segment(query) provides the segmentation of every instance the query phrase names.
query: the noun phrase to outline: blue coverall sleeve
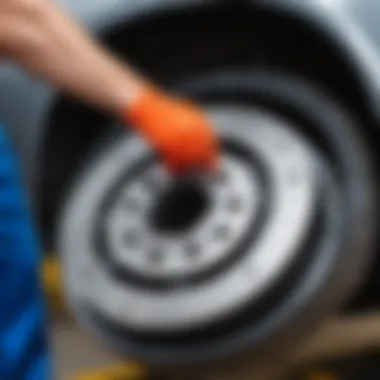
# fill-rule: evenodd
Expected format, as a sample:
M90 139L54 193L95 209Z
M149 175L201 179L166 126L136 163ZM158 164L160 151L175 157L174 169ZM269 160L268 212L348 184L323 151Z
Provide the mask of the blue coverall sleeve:
M29 210L27 199L21 181L16 158L9 140L4 129L0 127L0 286L0 380L47 380L52 378L48 359L47 340L47 320L44 305L44 300L39 273L41 250Z

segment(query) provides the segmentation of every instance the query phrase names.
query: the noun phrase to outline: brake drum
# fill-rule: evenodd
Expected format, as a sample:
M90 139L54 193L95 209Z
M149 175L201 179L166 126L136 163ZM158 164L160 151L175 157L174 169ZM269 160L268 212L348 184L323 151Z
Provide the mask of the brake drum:
M279 336L293 324L313 320L315 316L329 312L341 301L358 274L363 272L368 253L369 229L357 235L349 224L355 210L357 219L367 223L370 199L366 181L359 193L353 180L368 180L366 167L362 165L361 148L347 131L347 126L330 131L331 120L324 127L318 120L305 123L282 112L279 106L263 101L263 97L248 100L245 92L238 101L227 96L238 81L226 81L222 90L223 77L213 81L193 83L184 91L202 100L222 142L221 170L213 176L173 179L165 171L142 140L135 136L125 135L108 143L90 164L77 182L63 212L59 240L63 260L66 291L75 315L91 330L123 353L152 361L177 362L218 358L252 347L259 347ZM258 85L264 79L257 79L249 89L253 94L266 92ZM296 104L290 92L286 96L288 109ZM274 89L268 98L273 99L281 95ZM353 157L343 157L347 148ZM240 88L247 88L247 83L242 80Z

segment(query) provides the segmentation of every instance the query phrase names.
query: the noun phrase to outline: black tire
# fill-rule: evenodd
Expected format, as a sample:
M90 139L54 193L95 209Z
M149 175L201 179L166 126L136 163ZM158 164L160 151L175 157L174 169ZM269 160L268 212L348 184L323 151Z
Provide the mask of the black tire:
M180 363L216 360L247 350L259 359L273 351L287 351L300 339L305 337L330 315L336 312L357 287L365 275L373 255L376 229L376 184L373 173L374 160L365 141L365 126L358 125L351 113L324 91L303 79L287 76L286 73L254 70L245 72L215 74L191 80L177 88L178 92L205 103L226 102L257 104L293 121L301 133L313 142L321 155L325 157L329 167L339 184L343 204L344 222L333 231L334 250L322 252L305 271L291 290L266 317L222 334L218 339L201 341L187 346L179 341L175 344L167 344L158 340L140 339L132 334L122 337L119 331L102 322L95 321L84 312L79 317L97 333L98 327L102 330L100 335L120 352L153 362ZM89 161L81 174L80 182L84 180L88 168L95 164L96 159ZM75 182L68 198L75 197L77 186Z

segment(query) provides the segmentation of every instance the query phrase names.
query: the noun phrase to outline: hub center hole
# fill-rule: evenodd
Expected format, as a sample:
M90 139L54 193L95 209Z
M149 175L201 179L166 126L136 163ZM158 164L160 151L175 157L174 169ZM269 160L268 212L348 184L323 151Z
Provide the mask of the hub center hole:
M172 184L158 199L153 208L150 220L152 226L156 231L164 233L175 233L184 232L194 226L204 215L207 211L209 204L209 196L207 192L206 187L197 181L178 181Z

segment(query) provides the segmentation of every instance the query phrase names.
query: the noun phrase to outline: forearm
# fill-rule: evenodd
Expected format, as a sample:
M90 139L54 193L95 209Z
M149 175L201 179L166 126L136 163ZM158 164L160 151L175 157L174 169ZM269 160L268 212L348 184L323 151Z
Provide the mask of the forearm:
M117 111L131 102L137 96L144 85L143 80L131 69L122 64L107 52L56 5L47 0L31 0L21 4L20 0L0 0L9 4L5 12L0 12L0 45L5 53L26 69L52 83L62 90L95 106L111 112Z
M148 141L163 160L168 169L174 173L178 173L195 168L215 168L218 149L218 143L208 120L197 107L155 90L131 69L107 52L56 5L49 0L0 0L0 53L7 55L28 70L55 85L60 89L94 106L119 115L122 120L134 126Z

